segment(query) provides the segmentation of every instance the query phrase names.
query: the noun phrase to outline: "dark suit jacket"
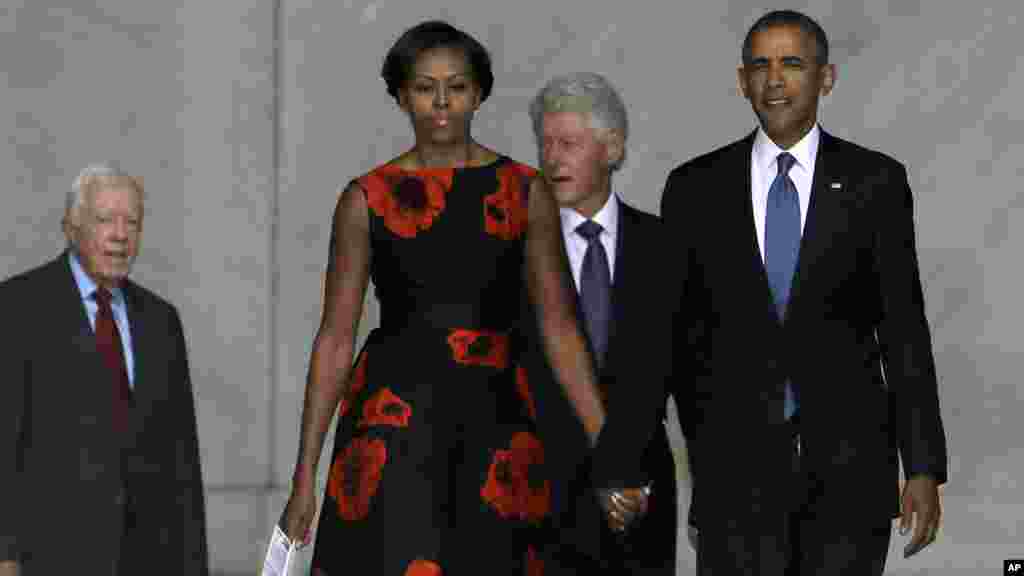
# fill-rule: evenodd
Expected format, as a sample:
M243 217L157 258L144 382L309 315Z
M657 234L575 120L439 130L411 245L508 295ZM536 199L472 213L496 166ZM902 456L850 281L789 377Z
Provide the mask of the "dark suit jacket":
M545 360L537 334L527 340L531 348L525 360L536 399L538 428L545 446L546 463L552 482L552 522L562 545L595 559L601 558L601 530L606 522L594 496L595 488L640 487L656 476L663 487L669 484L674 507L674 468L670 484L664 477L665 461L672 462L662 423L667 395L666 381L670 372L673 306L678 302L680 269L665 269L662 262L666 240L660 219L620 202L613 291L613 318L605 364L599 376L608 393L605 424L594 450L590 449L580 422ZM672 526L671 547L665 554L674 553L675 534ZM532 309L524 317L534 326Z
M123 286L133 343L135 370L129 435L118 437L112 432L111 376L95 346L95 339L65 252L54 261L0 283L0 486L0 559L19 559L23 576L46 574L113 574L124 542L130 550L127 570L137 573L206 575L208 571L205 517L194 404L182 326L175 307L130 280ZM128 498L133 504L137 527L122 541L123 505Z
M784 324L778 321L758 246L751 203L750 166L753 135L681 165L670 174L662 200L662 216L675 238L675 251L688 270L679 321L691 336L676 349L678 358L696 351L697 378L679 378L672 389L693 411L683 422L695 467L694 502L698 503L697 524L738 522L752 530L777 530L791 499L784 497L790 477L790 441L783 423L783 387L787 376L799 387L806 466L827 489L815 496L819 514L844 522L883 518L898 511L898 457L908 472L931 473L940 482L946 482L946 443L938 402L936 377L915 249L912 197L904 166L889 157L842 140L822 131L799 259Z

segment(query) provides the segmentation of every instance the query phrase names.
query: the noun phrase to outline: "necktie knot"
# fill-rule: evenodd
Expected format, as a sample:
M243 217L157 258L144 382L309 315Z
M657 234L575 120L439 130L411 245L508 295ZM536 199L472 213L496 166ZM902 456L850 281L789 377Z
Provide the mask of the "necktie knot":
M589 242L592 242L598 238L603 229L601 225L592 220L587 220L577 226L575 230L577 234L578 234Z
M112 295L106 288L100 287L94 291L93 296L94 300L96 301L100 308L109 308L112 300Z
M789 153L784 152L779 154L777 158L778 172L779 175L787 175L789 171L795 163L795 158Z

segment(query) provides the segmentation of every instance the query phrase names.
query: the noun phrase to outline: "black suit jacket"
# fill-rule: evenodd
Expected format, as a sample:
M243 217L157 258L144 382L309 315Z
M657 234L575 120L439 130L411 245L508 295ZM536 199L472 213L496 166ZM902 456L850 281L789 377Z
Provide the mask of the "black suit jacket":
M806 465L827 489L815 497L819 513L842 522L880 518L898 511L898 457L907 471L931 474L941 483L946 481L946 442L939 408L935 370L916 257L912 197L904 166L889 157L842 140L822 131L812 184L812 193L784 325L777 318L753 223L750 180L751 152L755 134L681 165L670 173L662 201L662 216L674 236L680 265L688 268L679 322L690 335L676 353L695 363L696 378L680 378L672 388L691 410L683 422L695 469L694 502L698 504L697 522L730 522L770 532L782 526L780 517L792 500L785 497L790 470L790 441L783 423L783 387L787 376L799 387Z
M194 406L182 326L175 307L130 280L123 287L132 337L135 372L129 434L116 437L112 430L111 376L96 348L94 336L65 252L49 263L0 283L0 479L0 559L19 559L23 575L84 573L113 574L124 543L129 548L126 570L152 574L208 574L204 504ZM129 498L136 516L136 529L122 540L123 508Z
M594 495L595 488L640 487L659 474L664 487L664 461L671 458L662 423L667 396L667 381L671 368L672 317L677 303L681 271L674 267L668 270L661 264L667 241L659 218L635 209L620 201L619 225L613 281L613 317L605 363L599 377L608 393L605 424L595 448L590 450L583 428L547 364L536 332L527 340L530 348L525 361L536 400L538 428L545 446L546 462L552 482L552 521L561 545L594 559L601 559L601 529L606 523ZM523 315L534 326L532 309ZM674 506L674 470L671 487ZM577 318L582 313L577 305Z

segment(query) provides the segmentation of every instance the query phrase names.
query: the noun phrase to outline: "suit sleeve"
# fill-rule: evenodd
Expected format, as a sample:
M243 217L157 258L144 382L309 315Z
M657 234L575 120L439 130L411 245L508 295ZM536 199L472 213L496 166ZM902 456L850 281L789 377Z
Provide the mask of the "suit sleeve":
M18 536L24 525L20 500L22 495L21 461L23 430L26 425L26 401L29 384L28 358L23 348L22 340L10 327L22 325L12 304L19 301L13 293L10 283L0 285L0 310L5 321L0 329L0 416L0 484L3 488L0 492L0 562L19 559Z
M913 198L904 167L894 163L885 174L887 181L879 184L876 189L878 208L874 249L881 305L881 318L877 330L891 402L890 415L907 477L917 474L931 475L941 484L947 480L947 450L938 397L938 388L929 328L927 323L915 244Z
M665 223L669 240L673 245L667 252L678 255L680 273L677 278L676 302L673 309L671 363L668 387L677 409L681 430L687 442L688 465L691 477L695 473L694 451L692 447L695 441L697 412L694 384L703 356L701 347L704 324L699 313L700 306L694 304L700 296L698 270L694 256L693 225L687 221L682 201L685 193L686 168L685 164L670 174L663 192L661 203L661 217Z
M175 464L178 488L178 508L183 512L182 527L183 556L188 573L203 576L209 575L204 495L194 398L187 355L187 349L182 325L178 312L172 309L172 323L175 346L175 364L178 370L177 378L169 384L179 392L178 413L175 419L180 425L175 443Z
M679 255L681 272L678 278L675 306L673 310L670 365L667 385L676 409L682 433L686 441L686 454L691 488L696 480L698 467L696 456L696 422L700 416L695 385L705 354L702 344L707 340L703 337L705 324L700 313L702 307L697 303L702 294L699 289L702 285L697 261L695 257L694 228L696 223L687 221L683 203L689 166L683 165L672 172L667 180L661 201L661 217L665 224L672 247L667 252ZM698 507L696 499L691 499L686 524L696 527Z

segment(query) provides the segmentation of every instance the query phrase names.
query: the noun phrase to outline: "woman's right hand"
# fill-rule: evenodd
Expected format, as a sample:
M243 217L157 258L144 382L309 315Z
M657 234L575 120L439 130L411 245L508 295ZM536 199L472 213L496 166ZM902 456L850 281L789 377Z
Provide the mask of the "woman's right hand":
M285 508L279 521L279 525L289 538L296 543L296 547L300 548L308 545L311 533L312 525L316 512L316 506L315 483L311 479L293 484L292 490Z

